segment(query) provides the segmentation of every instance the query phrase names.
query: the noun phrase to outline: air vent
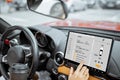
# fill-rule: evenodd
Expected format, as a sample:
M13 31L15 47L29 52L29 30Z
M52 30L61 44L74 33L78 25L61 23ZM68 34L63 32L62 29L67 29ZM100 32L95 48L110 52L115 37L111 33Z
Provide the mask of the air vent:
M64 53L60 51L59 51L55 54L54 58L54 62L55 60L56 65L60 66L64 64Z

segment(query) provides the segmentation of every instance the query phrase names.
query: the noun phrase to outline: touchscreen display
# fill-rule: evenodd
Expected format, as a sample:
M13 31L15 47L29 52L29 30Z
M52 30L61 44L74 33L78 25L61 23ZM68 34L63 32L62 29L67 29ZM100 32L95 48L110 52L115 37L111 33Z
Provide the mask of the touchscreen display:
M112 43L112 39L103 37L96 36L85 34L78 33L74 32L69 32L68 42L67 43L65 55L65 59L66 59L79 63L80 61L84 61L85 63L85 65L90 66L90 67L98 69L105 72L107 67L108 59L109 59L110 51Z

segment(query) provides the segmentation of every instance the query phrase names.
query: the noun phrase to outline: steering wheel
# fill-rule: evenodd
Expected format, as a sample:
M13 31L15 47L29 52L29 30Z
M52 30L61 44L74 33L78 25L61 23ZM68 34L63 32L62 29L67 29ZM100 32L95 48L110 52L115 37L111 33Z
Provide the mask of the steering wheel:
M1 51L0 49L0 67L1 73L6 80L9 80L10 79L10 75L8 73L5 68L5 64L7 64L9 67L13 64L15 63L13 62L18 63L23 63L23 64L25 63L25 59L26 57L23 51L25 49L21 47L24 45L20 44L19 44L16 46L9 47L8 51L6 51L8 52L4 54L4 48L5 44L4 42L7 38L9 34L10 36L10 33L16 30L18 30L23 31L28 40L29 40L30 44L31 57L30 60L31 58L30 63L31 63L29 67L28 79L31 79L35 73L35 72L38 67L39 54L37 53L39 52L38 49L37 42L34 36L30 30L28 28L24 27L17 26L13 26L13 27L8 28L3 34L0 41L1 45L0 46ZM9 60L5 61L7 62L3 61L3 59L6 55L8 57L7 59ZM10 59L10 58L14 58L10 56L18 57L14 59L14 61ZM27 62L26 62L26 63L30 64ZM17 59L18 58L20 59Z

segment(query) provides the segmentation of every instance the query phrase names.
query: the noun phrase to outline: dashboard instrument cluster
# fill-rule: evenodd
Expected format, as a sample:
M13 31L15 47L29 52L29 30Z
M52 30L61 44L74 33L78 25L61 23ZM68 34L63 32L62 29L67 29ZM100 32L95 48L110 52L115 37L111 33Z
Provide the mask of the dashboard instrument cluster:
M53 49L54 51L56 47L54 42L51 37L39 31L33 30L31 30L35 37L38 45L39 47L40 48L48 51L53 52ZM22 44L27 43L29 44L29 40L26 39L28 38L26 38L24 33L22 31L20 37L21 40L20 40Z
M35 35L35 37L37 41L39 46L42 47L46 47L48 43L48 39L47 39L46 35L40 32L36 32Z

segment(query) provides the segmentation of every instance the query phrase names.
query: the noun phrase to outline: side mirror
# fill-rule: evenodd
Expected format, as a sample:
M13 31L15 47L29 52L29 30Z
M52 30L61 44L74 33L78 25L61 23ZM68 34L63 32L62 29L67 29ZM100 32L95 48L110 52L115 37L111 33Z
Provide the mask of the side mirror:
M64 19L67 18L68 12L66 4L61 0L27 0L28 7L30 10L35 12L38 13L48 16L60 19Z

